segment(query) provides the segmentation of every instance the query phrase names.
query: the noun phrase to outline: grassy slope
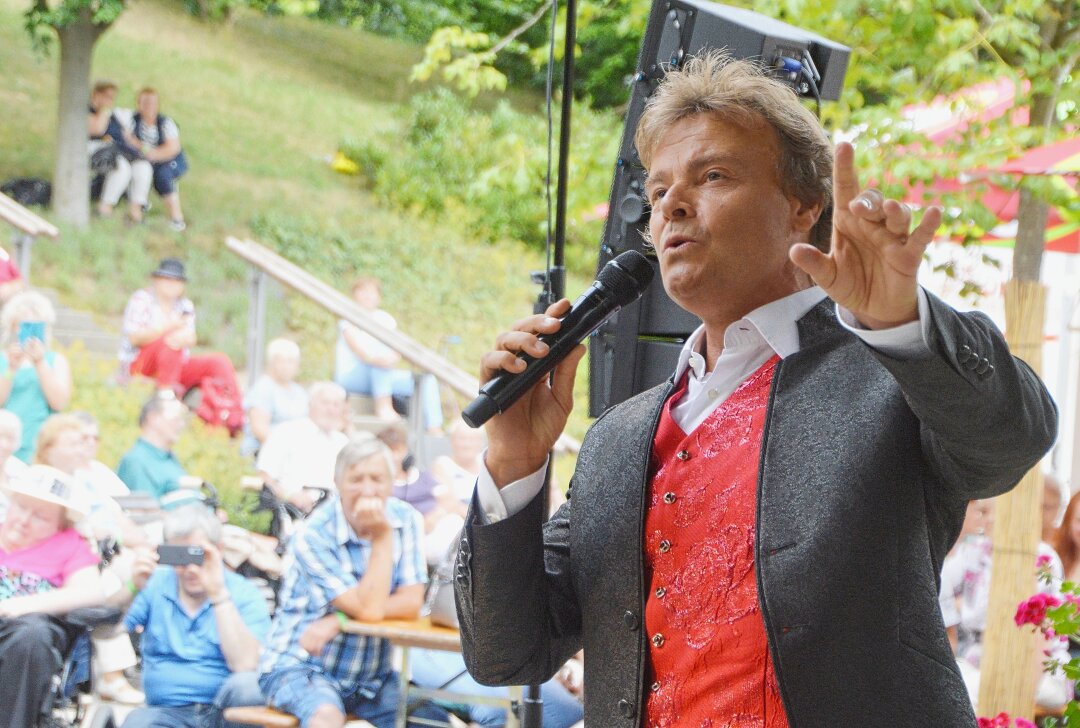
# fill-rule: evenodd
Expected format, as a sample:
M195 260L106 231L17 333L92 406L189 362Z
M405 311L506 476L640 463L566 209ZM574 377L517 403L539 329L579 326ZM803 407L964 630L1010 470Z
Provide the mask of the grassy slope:
M536 290L528 281L528 271L542 268L541 256L520 246L470 241L452 228L379 206L358 179L334 174L324 161L343 139L357 138L397 121L404 101L419 89L405 81L419 50L384 38L296 19L271 19L243 12L229 28L204 24L184 15L178 2L143 0L132 5L97 45L93 76L114 79L121 87L120 104L130 104L137 88L153 84L162 95L163 111L177 119L193 167L183 182L183 198L190 225L182 237L167 231L159 203L141 228L128 228L118 219L95 221L87 232L64 230L60 241L36 246L33 273L36 284L56 287L69 305L95 311L107 325L115 326L127 297L162 255L178 255L188 260L204 344L227 351L242 364L247 312L246 267L223 248L225 235L260 235L286 255L343 289L355 274L377 274L385 283L385 304L406 332L440 350L470 372L497 330L530 311ZM0 0L0 176L0 180L16 176L51 177L56 107L56 48L48 57L34 53L22 28L22 0ZM305 346L304 379L327 376L332 365L333 319L316 307L287 293L271 297L270 334L289 332ZM106 410L118 395L96 383L100 372L87 363L79 400L119 428L142 393L129 393L114 417ZM579 406L571 430L580 436L584 425L584 378L579 376ZM112 463L128 441L129 424L104 454ZM222 476L230 479L236 464L222 464ZM584 281L571 281L569 290L581 290Z
M57 285L69 300L94 300L96 311L116 316L131 288L139 285L160 254L185 256L193 269L192 291L199 305L204 339L240 356L246 315L244 267L222 249L223 236L251 234L253 222L288 233L296 250L284 249L285 255L301 260L342 288L355 273L374 273L386 281L386 306L397 315L403 328L422 340L434 342L450 331L464 342L449 353L471 369L477 353L501 323L523 314L533 293L526 272L540 266L539 256L516 246L492 246L467 240L453 230L380 208L357 180L332 173L324 161L344 138L361 137L380 125L393 124L401 102L417 89L404 80L419 50L364 33L297 20L271 19L244 12L231 27L207 26L184 15L176 3L135 2L98 45L94 76L114 78L121 86L121 103L146 83L161 90L164 111L177 119L193 166L182 187L190 228L182 237L167 232L159 205L145 226L131 231L118 220L98 221L87 234L66 233L59 246L42 246L35 274L38 282ZM0 106L0 178L20 175L49 176L55 124L55 57L35 56L19 26L21 2L0 0ZM315 344L330 335L331 322L293 303L271 320L307 330L298 332L312 348L308 375L327 373L327 349ZM327 332L310 330L324 324Z

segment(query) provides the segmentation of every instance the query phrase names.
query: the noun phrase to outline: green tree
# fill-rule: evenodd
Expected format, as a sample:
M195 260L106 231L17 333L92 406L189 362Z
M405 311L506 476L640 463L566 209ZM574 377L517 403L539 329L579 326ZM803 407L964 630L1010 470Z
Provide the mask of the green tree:
M89 96L92 59L96 42L126 8L123 0L36 0L26 14L26 28L38 48L47 48L54 37L59 41L59 79L56 160L53 178L53 209L59 219L83 228L89 222L89 172L87 160L86 104Z

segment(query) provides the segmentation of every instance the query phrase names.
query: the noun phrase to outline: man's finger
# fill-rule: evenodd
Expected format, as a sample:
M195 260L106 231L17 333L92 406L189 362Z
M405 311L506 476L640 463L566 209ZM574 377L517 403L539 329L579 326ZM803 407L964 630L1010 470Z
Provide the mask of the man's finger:
M858 195L860 190L857 176L854 167L854 149L849 143L841 142L836 146L834 154L833 180L834 202L835 208L846 209L850 202Z
M826 289L831 286L836 277L836 265L834 259L810 244L798 243L790 249L789 256L793 263L813 278L814 282Z
M926 210L918 226L912 231L908 237L908 245L916 245L923 248L932 241L937 230L940 226L942 221L942 208L936 206L932 206Z
M848 205L849 211L859 218L873 222L879 222L887 217L884 208L885 198L877 189L867 189L861 191Z
M537 357L546 355L549 349L548 345L540 341L535 334L523 331L511 331L500 334L496 339L496 349L513 353L524 353Z
M553 395L567 413L573 409L573 389L578 365L586 352L586 348L583 344L579 344L561 361L554 371L552 382L552 391Z
M887 230L894 235L906 236L909 232L911 224L911 210L909 206L896 200L891 199L884 201L882 208L885 216L885 225Z

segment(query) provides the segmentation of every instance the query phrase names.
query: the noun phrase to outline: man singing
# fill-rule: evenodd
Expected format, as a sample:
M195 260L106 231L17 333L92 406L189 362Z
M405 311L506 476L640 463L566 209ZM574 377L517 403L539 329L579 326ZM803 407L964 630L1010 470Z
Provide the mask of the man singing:
M1005 493L1041 458L1056 437L1057 413L1041 382L1024 363L1011 356L1000 333L983 314L960 314L916 285L917 268L942 215L931 207L913 229L908 207L858 184L850 145L832 148L819 123L789 89L749 64L711 52L668 74L652 98L636 132L637 149L648 172L649 230L668 295L704 322L687 342L672 380L616 406L595 423L582 445L569 502L545 525L540 494L549 451L566 424L581 347L558 366L552 384L542 383L487 425L489 447L461 544L456 586L465 654L471 672L481 683L530 684L546 681L578 648L585 648L586 724L598 728L625 726L968 726L976 722L941 622L936 585L943 558L959 532L967 501ZM570 305L564 300L501 335L482 361L482 379L525 369L518 354L545 355L539 335L555 332Z

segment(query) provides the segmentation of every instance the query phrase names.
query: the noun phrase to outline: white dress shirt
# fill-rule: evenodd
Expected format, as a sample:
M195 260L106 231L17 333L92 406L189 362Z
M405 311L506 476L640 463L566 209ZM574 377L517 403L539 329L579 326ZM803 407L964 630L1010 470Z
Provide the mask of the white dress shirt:
M704 326L698 328L684 344L673 381L678 382L689 368L687 392L672 408L672 418L686 434L692 432L744 381L774 355L784 358L800 350L797 322L827 296L822 289L815 286L763 305L728 326L724 334L724 347L712 371L707 371L704 353ZM921 286L918 290L918 320L891 329L871 330L861 326L850 312L837 306L837 316L842 326L876 349L895 358L913 359L930 354L928 342L929 302ZM494 483L485 465L477 480L477 493L480 505L489 522L493 523L520 512L541 491L546 465L541 469L500 489Z

